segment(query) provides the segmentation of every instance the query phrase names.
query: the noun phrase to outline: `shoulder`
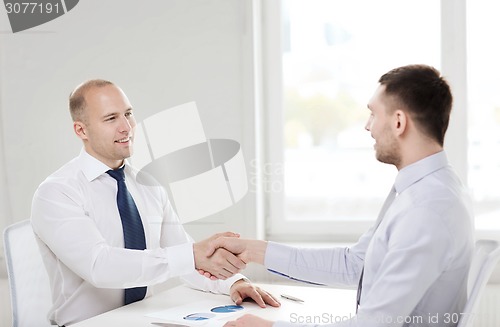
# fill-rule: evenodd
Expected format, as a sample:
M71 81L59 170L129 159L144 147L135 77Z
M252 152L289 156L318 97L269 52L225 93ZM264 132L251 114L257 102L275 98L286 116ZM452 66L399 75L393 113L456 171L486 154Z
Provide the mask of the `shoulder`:
M394 207L390 209L392 218L390 226L390 230L404 232L406 236L413 235L418 238L424 238L430 241L439 239L441 243L445 241L452 244L461 240L469 239L473 232L473 215L470 197L466 189L452 170L444 169L423 178L398 195L394 203Z
M49 196L60 192L64 190L68 190L78 188L81 183L81 181L85 179L85 177L78 161L78 158L75 158L70 161L61 167L50 175L40 184L35 193L35 198L42 196Z
M471 202L469 193L456 174L450 166L445 167L425 176L411 185L399 195L397 199L401 207L411 210L418 208L434 212L440 216L444 216L448 212L458 210L465 210L464 213L467 213L465 209L470 206Z

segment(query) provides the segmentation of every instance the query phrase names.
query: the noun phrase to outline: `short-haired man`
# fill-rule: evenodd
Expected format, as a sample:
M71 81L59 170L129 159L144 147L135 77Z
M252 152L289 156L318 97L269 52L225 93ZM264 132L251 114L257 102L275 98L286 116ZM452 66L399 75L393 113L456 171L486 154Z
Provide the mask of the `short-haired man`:
M239 303L246 297L252 297L261 307L267 303L273 306L279 306L279 302L266 292L254 286L241 275L235 274L245 267L245 263L225 250L210 257L205 256L208 241L218 236L193 244L172 208L164 190L161 186L143 185L137 181L137 171L126 162L133 152L135 122L132 106L123 91L111 82L103 80L90 80L77 87L70 95L69 103L75 133L82 141L84 146L79 156L48 177L38 188L33 199L31 220L49 276L52 290L53 304L49 314L50 322L62 327L139 300L153 293L152 286L173 277L180 276L189 284L200 289L217 293L230 294L234 302ZM194 267L211 272L219 280L211 280L199 275ZM237 237L231 232L222 235Z
M467 279L473 248L473 225L468 193L448 163L443 147L444 138L448 125L452 103L452 96L449 86L436 69L425 65L411 65L394 69L380 77L380 83L368 105L370 115L366 127L375 141L374 147L376 158L383 163L394 165L398 170L393 190L384 205L375 224L350 248L300 249L271 242L222 238L213 241L213 249L223 247L239 255L246 262L258 262L270 269L295 278L325 284L341 283L358 286L358 308L356 317L333 326L456 326L456 319L449 319L460 315L467 299ZM287 322L272 323L249 314L229 323L225 326L251 327L268 326L280 327L293 325Z

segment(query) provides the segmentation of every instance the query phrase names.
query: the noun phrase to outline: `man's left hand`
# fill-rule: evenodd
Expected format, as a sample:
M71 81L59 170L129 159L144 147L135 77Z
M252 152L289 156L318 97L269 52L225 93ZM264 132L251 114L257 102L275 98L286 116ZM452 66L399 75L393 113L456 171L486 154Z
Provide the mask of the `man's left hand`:
M266 291L252 284L246 280L242 279L235 282L231 287L230 292L230 296L233 301L238 305L242 303L244 299L249 298L253 299L260 307L265 308L267 304L274 307L278 307L282 304L272 295Z

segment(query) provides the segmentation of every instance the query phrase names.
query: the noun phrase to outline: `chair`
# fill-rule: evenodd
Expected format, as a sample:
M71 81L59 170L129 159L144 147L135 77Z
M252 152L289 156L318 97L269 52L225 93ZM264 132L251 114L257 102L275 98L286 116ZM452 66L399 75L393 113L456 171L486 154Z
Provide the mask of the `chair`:
M51 295L48 276L41 257L36 239L29 220L25 220L9 226L4 230L4 246L10 290L10 295L12 307L12 319L13 327L38 327L51 326L47 316L52 303Z
M500 259L500 245L498 241L490 240L477 240L475 247L475 251L469 272L468 283L468 297L466 305L464 309L457 327L472 327L474 324L474 316L477 312L478 306L480 302L481 296L492 273Z

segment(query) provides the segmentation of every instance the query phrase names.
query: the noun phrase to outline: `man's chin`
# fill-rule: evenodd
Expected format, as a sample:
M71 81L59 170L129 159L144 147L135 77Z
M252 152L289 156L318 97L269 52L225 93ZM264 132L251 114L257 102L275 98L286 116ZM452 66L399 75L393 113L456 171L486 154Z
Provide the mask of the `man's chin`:
M388 157L383 155L378 152L376 152L375 156L378 161L382 163L388 164L392 164L391 163Z
M120 159L123 160L130 158L132 156L132 152L124 152L126 153L121 153L120 155Z
M124 160L125 159L130 158L133 154L134 151L133 150L132 146L130 146L124 149L122 149L121 153L120 153Z
M376 159L380 162L386 164L394 165L397 166L399 162L400 162L398 158L393 156L381 155L377 153L376 155Z

